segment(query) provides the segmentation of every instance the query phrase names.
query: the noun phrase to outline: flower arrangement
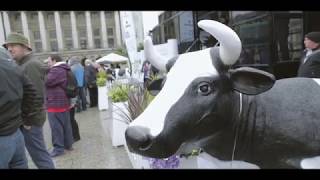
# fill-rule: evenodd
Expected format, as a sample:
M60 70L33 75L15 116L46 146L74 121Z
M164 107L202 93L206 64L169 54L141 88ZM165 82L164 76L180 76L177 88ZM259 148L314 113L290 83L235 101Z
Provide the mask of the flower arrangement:
M193 149L190 153L178 155L174 155L164 159L148 158L151 168L156 169L177 169L179 166L181 162L180 158L184 158L188 159L190 157L194 156L198 156L202 151L202 149Z
M160 159L152 158L148 158L150 165L152 169L175 169L179 167L180 161L179 156L174 155L172 156L168 157L170 158Z

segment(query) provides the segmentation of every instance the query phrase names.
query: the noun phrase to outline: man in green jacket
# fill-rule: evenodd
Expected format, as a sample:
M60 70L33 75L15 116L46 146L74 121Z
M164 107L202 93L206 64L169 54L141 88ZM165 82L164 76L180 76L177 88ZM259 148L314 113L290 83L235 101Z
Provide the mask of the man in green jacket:
M46 119L44 108L44 79L46 68L46 66L34 57L32 53L32 49L27 38L23 35L18 33L12 33L8 35L6 42L3 45L10 53L12 57L21 68L23 72L31 81L35 87L38 94L42 99L42 103L41 106L38 106L36 112L33 113L33 116L29 117L28 123L25 123L21 130L24 136L25 140L26 147L33 161L39 169L53 169L54 165L52 160L46 148L43 135L43 125Z
M4 48L0 47L0 94L0 148L1 152L0 159L0 169L5 169L28 168L27 158L26 158L24 138L19 128L23 123L27 123L28 117L33 114L35 105L41 103L42 99L38 97L33 84L23 73L17 65L11 61L11 56Z

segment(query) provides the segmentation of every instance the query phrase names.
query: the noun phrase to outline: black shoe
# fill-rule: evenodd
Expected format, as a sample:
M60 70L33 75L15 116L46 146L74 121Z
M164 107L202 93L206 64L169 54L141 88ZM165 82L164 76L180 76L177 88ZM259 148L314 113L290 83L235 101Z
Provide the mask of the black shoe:
M54 151L50 153L51 158L52 157L56 157L60 156L64 154L64 152L60 153L58 153Z
M76 142L80 140L80 137L75 138L73 139L75 143Z

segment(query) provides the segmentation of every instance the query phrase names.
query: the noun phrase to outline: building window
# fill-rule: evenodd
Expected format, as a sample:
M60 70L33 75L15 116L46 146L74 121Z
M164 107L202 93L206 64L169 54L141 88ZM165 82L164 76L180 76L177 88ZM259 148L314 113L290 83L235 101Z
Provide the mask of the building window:
M71 30L67 29L69 30L64 30L64 37L67 38L71 38L72 37L72 33Z
M73 46L72 44L72 40L71 39L67 39L65 42L65 47L67 50L71 50Z
M99 13L97 12L91 12L91 16L93 20L99 20Z
M86 30L83 28L80 29L79 27L79 36L82 37L86 37Z
M20 13L15 13L14 15L15 21L20 21L21 19Z
M107 28L107 32L108 36L113 36L113 28Z
M87 40L83 39L81 40L80 41L80 48L83 49L87 49Z
M37 52L41 52L42 50L42 43L40 42L35 42L35 51Z
M78 17L76 18L80 20L80 21L85 19L85 15L84 12L78 12L76 16Z
M105 14L106 14L106 18L110 18L109 19L113 18L113 12L111 11L106 11Z
M34 31L33 34L35 40L40 39L41 39L40 36L40 31Z
M56 37L56 31L55 30L51 30L50 29L49 34L50 39L55 39Z
M98 28L99 29L94 29L94 36L100 36L100 29Z
M51 50L52 51L58 51L58 46L57 41L52 41L50 42Z
M108 38L108 47L110 48L114 48L114 39L112 38Z
M47 13L47 18L49 21L53 21L54 19L54 13L50 12L52 13Z
M30 17L31 15L31 20L37 20L37 16L38 14L34 12L32 13L31 13Z
M99 39L94 39L95 47L96 48L101 48L101 40Z
M62 14L62 18L69 19L70 17L70 13L68 12L62 12L61 16Z

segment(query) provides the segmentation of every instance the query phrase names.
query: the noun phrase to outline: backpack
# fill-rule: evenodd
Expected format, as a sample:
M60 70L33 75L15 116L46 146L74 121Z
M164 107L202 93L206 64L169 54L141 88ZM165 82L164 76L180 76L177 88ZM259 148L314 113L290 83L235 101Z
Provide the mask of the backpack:
M77 80L75 76L72 72L71 70L67 70L67 79L66 94L68 98L75 98L78 94L78 85Z

